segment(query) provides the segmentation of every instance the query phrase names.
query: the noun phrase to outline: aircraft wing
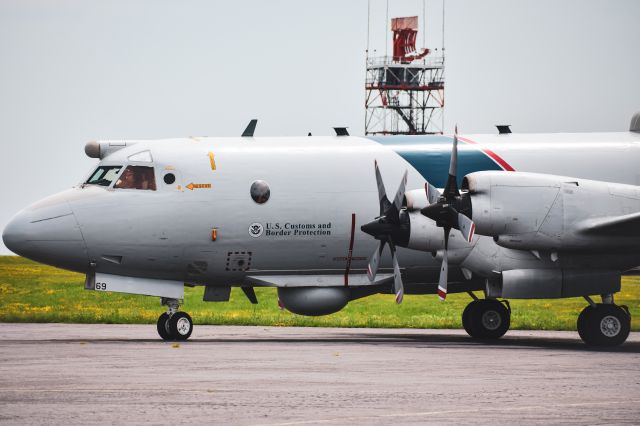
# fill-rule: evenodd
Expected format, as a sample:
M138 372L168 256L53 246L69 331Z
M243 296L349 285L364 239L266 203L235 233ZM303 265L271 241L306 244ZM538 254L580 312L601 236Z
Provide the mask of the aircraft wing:
M634 213L618 216L589 219L582 222L579 227L579 233L590 235L615 236L640 236L640 212L636 212Z

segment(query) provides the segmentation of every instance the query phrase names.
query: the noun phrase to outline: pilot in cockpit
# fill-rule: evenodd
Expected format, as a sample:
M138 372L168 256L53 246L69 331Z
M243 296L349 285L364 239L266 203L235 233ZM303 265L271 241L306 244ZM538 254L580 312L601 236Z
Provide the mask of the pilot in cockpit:
M121 175L115 185L115 188L136 188L135 181L135 177L133 172L130 168L126 168Z
M152 167L136 166L128 166L123 172L114 186L117 189L131 189L152 190L156 190L154 173Z

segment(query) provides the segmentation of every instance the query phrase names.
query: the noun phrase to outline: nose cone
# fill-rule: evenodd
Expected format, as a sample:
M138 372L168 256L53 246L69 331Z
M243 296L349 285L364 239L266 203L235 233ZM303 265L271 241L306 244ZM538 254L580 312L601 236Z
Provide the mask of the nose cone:
M3 241L6 247L17 254L21 254L22 248L25 242L25 230L27 229L26 225L28 222L25 212L21 211L11 219L3 231L2 236Z
M88 259L86 247L78 223L63 193L43 200L23 210L13 217L3 231L2 238L6 247L17 254L39 262L75 271L85 271L88 267Z

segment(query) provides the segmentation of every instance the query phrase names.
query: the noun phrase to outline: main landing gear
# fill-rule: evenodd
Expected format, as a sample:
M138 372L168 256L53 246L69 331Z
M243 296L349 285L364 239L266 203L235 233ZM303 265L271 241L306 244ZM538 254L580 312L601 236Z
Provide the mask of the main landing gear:
M179 303L177 299L168 299L162 298L161 303L167 306L167 312L160 315L157 324L157 329L158 333L163 340L172 341L184 341L189 338L193 330L193 323L191 318L187 313L178 311Z
M462 321L464 329L471 337L483 339L497 339L503 336L509 330L511 310L507 300L500 301L493 299L478 299L473 293L469 293L474 299L464 310L462 316Z
M615 304L611 294L602 295L602 303L595 303L589 296L584 297L590 303L580 314L577 321L577 327L579 335L586 344L597 346L616 346L625 342L630 332L631 317L627 306ZM509 330L511 309L507 300L500 301L493 299L479 299L470 291L470 296L474 299L465 309L462 315L462 321L464 328L471 337L482 339L496 339L501 337Z
M577 321L577 327L579 335L586 344L597 346L616 346L625 342L630 332L630 323L631 317L627 306L613 304L613 295L602 295L603 303L596 303L586 295L585 299L590 303L580 314Z

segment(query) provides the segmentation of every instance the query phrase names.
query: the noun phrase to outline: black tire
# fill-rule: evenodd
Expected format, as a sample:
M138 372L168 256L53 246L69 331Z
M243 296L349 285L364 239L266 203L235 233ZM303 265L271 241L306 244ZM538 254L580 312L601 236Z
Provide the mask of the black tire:
M585 342L589 341L590 337L589 334L589 329L587 325L587 320L593 312L594 308L590 305L586 306L580 313L577 320L577 330L582 340Z
M462 323L465 330L471 337L478 337L476 332L472 325L471 318L471 312L478 303L478 300L474 300L468 304L465 308L462 314Z
M168 322L169 333L170 333L173 340L184 341L188 339L192 333L193 329L193 323L191 317L187 313L183 312L177 312L172 315Z
M497 339L503 336L508 330L510 326L510 314L507 308L500 301L489 299L479 300L469 311L470 327L471 331L470 336L483 339Z
M170 317L167 313L162 313L164 314L161 314L157 322L157 329L158 333L163 340L172 340L172 338L168 328L168 321Z
M625 342L630 332L630 325L631 319L629 313L621 307L613 304L598 304L585 318L585 326L587 331L583 339L587 344L597 346L616 346Z

